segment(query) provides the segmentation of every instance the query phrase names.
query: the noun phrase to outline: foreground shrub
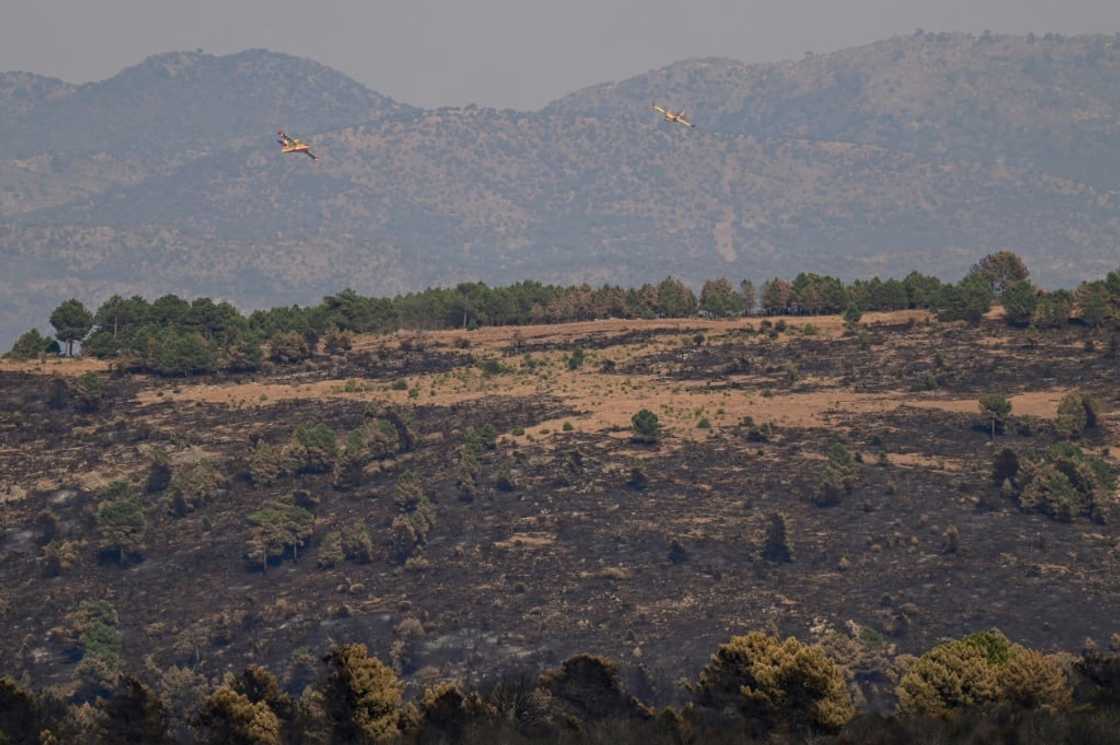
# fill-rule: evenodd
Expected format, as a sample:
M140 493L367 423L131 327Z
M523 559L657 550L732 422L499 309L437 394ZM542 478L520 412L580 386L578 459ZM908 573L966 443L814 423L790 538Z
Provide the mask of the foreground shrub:
M941 717L962 709L1005 702L1021 708L1066 709L1072 702L1071 689L1059 659L1038 653L1011 642L999 630L990 630L938 645L921 656L903 676L896 691L900 713L918 716Z
M842 672L818 646L805 645L791 637L783 641L759 631L733 638L727 644L721 645L702 672L697 683L692 688L698 704L715 709L735 708L748 719L760 722L768 728L786 727L835 732L852 718L855 712Z
M369 654L364 644L351 644L336 647L324 658L328 671L323 690L327 716L332 730L332 742L377 745L393 742L401 733L401 708L403 687L393 670Z

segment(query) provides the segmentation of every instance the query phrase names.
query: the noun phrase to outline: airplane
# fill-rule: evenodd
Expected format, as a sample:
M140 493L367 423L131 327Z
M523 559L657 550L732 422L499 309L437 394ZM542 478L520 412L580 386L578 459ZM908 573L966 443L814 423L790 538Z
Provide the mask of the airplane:
M318 158L312 153L308 144L304 143L297 138L291 137L285 134L281 129L277 133L278 137L277 142L281 145L283 154L298 153L303 153L314 160Z
M696 126L687 120L684 111L676 112L665 108L659 105L654 102L651 109L661 114L666 121L686 126L693 129Z

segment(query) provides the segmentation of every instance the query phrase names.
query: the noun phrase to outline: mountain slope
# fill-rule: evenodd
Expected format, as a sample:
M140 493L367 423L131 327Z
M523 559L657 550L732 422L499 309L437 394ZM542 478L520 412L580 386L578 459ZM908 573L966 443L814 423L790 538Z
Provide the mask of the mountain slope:
M396 104L315 63L257 51L222 57L163 54L102 83L40 94L20 118L36 131L20 132L26 157L0 161L0 251L17 265L1 282L0 343L42 317L65 294L100 300L107 292L207 292L249 305L307 302L347 284L367 293L388 293L468 279L641 282L673 273L694 282L722 274L757 278L814 269L846 276L924 270L954 277L984 252L1009 246L1025 255L1041 281L1066 285L1120 264L1120 88L1105 83L1120 70L1120 45L1108 36L1059 39L922 35L779 65L747 65L727 60L689 60L619 83L594 86L532 113L470 108L423 111ZM321 160L279 157L269 135L277 123L311 135ZM662 123L647 109L653 98L690 110L699 129L688 131ZM61 118L86 122L122 148L99 150L60 124Z

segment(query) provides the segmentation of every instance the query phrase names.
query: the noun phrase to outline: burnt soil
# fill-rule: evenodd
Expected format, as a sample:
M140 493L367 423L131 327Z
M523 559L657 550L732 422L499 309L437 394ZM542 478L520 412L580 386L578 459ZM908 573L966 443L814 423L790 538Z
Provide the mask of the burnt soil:
M811 639L823 621L841 630L852 620L870 654L918 653L945 637L994 626L1033 648L1079 650L1087 638L1103 645L1120 629L1120 509L1103 524L1080 518L1066 524L1023 511L994 495L988 477L992 454L1003 446L1027 453L1058 440L1047 416L1016 416L994 443L973 411L928 405L928 401L973 399L980 394L1085 389L1102 401L1102 427L1081 443L1097 452L1117 445L1118 361L1084 345L1091 332L1072 326L1029 343L1024 332L989 321L979 328L890 323L851 337L787 335L771 340L730 323L697 345L694 330L629 331L612 337L538 341L513 350L507 338L489 350L508 361L529 354L593 351L592 360L566 380L640 378L654 391L671 388L713 395L712 409L729 394L771 398L829 390L897 394L900 405L833 411L828 422L773 426L764 442L743 422L723 420L705 432L673 427L659 446L634 445L616 425L564 431L559 423L587 414L559 387L524 396L496 376L469 397L443 401L427 387L472 370L488 350L433 342L405 352L390 345L235 379L165 380L106 373L106 396L96 413L48 408L48 375L10 370L0 372L0 624L4 672L29 675L37 685L65 683L76 666L53 631L83 599L108 599L120 614L126 669L189 665L211 676L255 662L284 671L297 650L320 654L333 642L360 641L387 660L397 639L397 666L408 679L476 678L511 668L549 666L579 651L617 658L645 681L652 699L673 699L675 679L695 675L717 645L735 633L769 628ZM341 434L361 425L367 407L392 401L418 437L415 451L373 463L350 489L334 488L328 475L290 476L270 488L255 487L246 476L245 456L255 441L284 442L298 424L326 423ZM97 554L94 513L105 485L115 477L144 483L153 444L183 463L208 457L229 477L225 493L198 511L176 518L162 494L146 494L146 550L123 564ZM261 571L244 560L248 512L300 489L317 496L315 536L306 547ZM402 567L387 555L396 481L407 471L419 475L435 509L435 525L417 560ZM176 395L199 386L303 385L346 378L371 386L357 397L314 395L238 404ZM832 508L811 503L829 447L837 440L859 455L857 487ZM374 561L320 569L315 561L325 532L364 523L377 543ZM470 429L489 424L499 433L497 449L482 451L480 492L465 502L457 487L452 455ZM80 542L77 563L54 578L45 571L39 515L54 514L59 536ZM766 527L772 512L786 515L793 561L776 564L761 558ZM399 377L425 391L414 399L385 385ZM959 552L947 553L945 530L959 531ZM617 365L601 368L599 358L626 348ZM420 621L420 633L396 630L408 617ZM499 473L507 472L513 489L499 489ZM640 487L630 478L635 467L647 478Z

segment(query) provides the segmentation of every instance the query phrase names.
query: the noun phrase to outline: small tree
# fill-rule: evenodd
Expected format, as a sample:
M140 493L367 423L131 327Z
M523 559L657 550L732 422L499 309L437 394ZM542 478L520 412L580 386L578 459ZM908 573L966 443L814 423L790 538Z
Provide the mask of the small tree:
M40 334L38 330L33 328L20 336L14 344L8 355L10 357L14 359L34 359L46 353L48 344L47 339Z
M1032 319L1033 324L1040 328L1060 328L1067 325L1073 309L1073 296L1068 290L1060 290L1043 294L1039 298Z
M80 341L88 335L93 325L93 316L78 299L71 299L64 302L53 311L50 317L50 322L56 331L56 337L62 342L66 344L67 355L72 356L74 342Z
M1059 403L1055 425L1059 435L1065 439L1078 438L1086 429L1097 427L1098 410L1099 406L1093 398L1080 392L1070 392L1063 397Z
M1004 250L986 256L971 268L968 278L973 278L983 281L993 294L1000 294L1015 283L1024 281L1031 275L1022 259L1016 254L1010 251Z
M791 543L788 535L787 522L785 515L781 513L772 513L769 518L765 541L762 551L762 555L765 560L777 563L787 563L793 561L793 552Z
M998 394L988 394L979 399L979 409L985 420L990 425L992 439L999 432L1003 431L1012 409L1012 403L1005 397Z
M99 535L99 551L115 554L119 562L123 563L127 554L137 554L143 551L146 522L141 501L134 495L130 485L123 481L116 481L109 486L96 511L96 523Z
M307 510L289 502L273 501L247 517L252 527L247 541L246 558L252 563L265 569L270 559L283 557L290 550L294 559L298 559L298 551L313 534L314 516Z
M1038 291L1028 279L1011 284L1002 292L1001 303L1004 309L1006 322L1010 325L1019 326L1029 326L1038 302Z
M756 291L752 282L748 279L745 279L740 282L740 294L745 315L750 315L753 311L756 305Z
M723 318L742 315L744 308L742 295L736 293L730 282L725 277L715 280L708 280L703 285L700 298L700 309L715 317Z
M647 409L642 409L631 418L632 432L631 442L642 444L656 444L661 436L661 428L657 415Z
M283 363L299 362L308 359L312 354L311 347L303 335L296 332L278 332L272 336L269 342L271 359L276 362Z

